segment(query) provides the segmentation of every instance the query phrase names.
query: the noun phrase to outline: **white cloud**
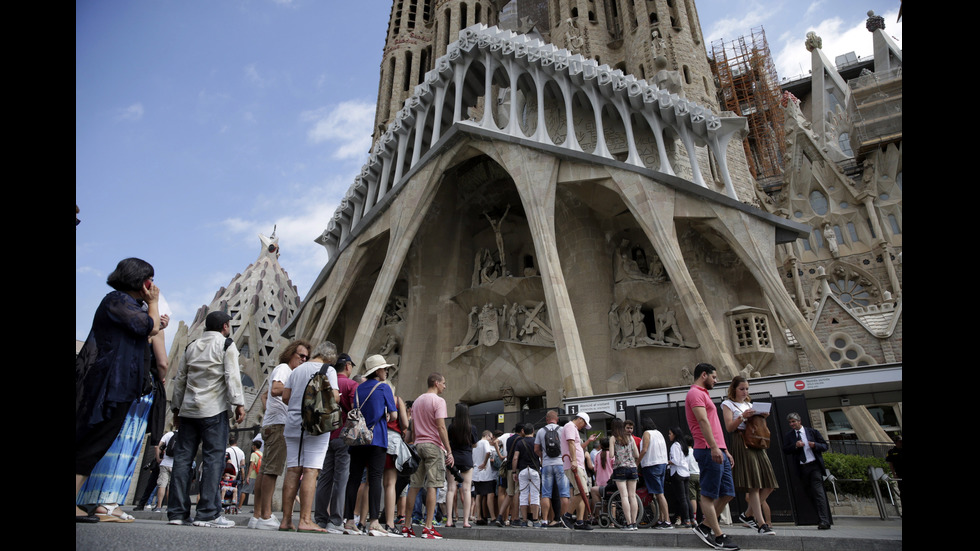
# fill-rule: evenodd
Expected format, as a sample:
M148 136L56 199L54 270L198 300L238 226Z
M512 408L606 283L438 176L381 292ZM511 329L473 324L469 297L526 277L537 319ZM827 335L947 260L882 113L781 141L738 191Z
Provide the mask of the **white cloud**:
M778 7L761 5L756 1L750 2L739 2L738 9L731 12L738 15L716 21L704 34L707 45L707 50L711 52L711 44L717 40L723 39L727 42L747 34L749 30L762 24L776 15L780 11Z
M118 110L114 120L121 121L137 122L142 119L144 112L144 108L140 102L137 102L125 108Z
M315 144L326 142L338 144L331 157L337 159L357 159L366 156L371 144L371 133L375 112L375 105L368 102L353 100L343 102L331 108L325 107L301 113L301 121L313 124L307 134L309 141Z
M845 21L838 16L820 21L815 25L809 25L801 35L785 34L778 39L780 46L771 43L778 74L783 79L809 74L811 67L811 53L806 50L804 46L806 32L813 31L822 39L822 51L833 64L837 56L851 52L855 52L859 58L873 55L873 38L865 26L866 17L859 20ZM902 22L895 22L898 10L882 14L886 22L886 33L896 39L901 47Z
M244 69L245 76L248 82L260 88L268 86L272 81L271 79L267 79L261 76L255 64L254 63L246 66Z

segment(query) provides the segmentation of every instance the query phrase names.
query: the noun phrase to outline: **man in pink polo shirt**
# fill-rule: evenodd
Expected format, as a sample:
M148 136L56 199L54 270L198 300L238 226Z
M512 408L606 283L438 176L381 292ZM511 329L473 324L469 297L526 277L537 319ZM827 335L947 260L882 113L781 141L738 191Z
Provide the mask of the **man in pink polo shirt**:
M431 373L427 379L428 389L413 402L412 424L415 444L421 463L411 477L407 503L414 504L420 489L426 487L426 513L425 524L421 535L415 534L410 525L410 514L406 514L406 525L402 533L407 537L420 537L426 539L442 539L441 534L433 528L433 522L437 496L437 489L445 485L446 466L452 466L454 462L445 421L447 414L446 402L440 395L446 390L446 378L438 373Z
M727 450L717 409L708 392L714 387L717 381L716 368L710 364L701 363L696 366L694 373L694 383L688 391L685 402L685 409L687 421L695 442L693 454L698 463L700 470L701 505L705 521L693 529L697 536L708 545L716 549L731 550L740 549L721 531L717 511L722 510L735 495L732 474L733 459Z

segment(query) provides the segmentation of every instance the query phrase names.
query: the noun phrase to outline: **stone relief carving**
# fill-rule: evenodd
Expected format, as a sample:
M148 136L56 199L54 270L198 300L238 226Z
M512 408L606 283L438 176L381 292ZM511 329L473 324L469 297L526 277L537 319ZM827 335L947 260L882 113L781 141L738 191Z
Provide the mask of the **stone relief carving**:
M822 49L822 39L813 31L811 31L806 34L806 39L804 44L808 52L811 52L815 49Z
M660 310L654 308L655 318L655 327L653 333L648 333L642 303L631 303L627 301L623 306L612 302L608 315L608 320L610 332L610 344L612 348L617 350L647 346L697 348L697 344L685 342L679 329L674 310L668 306Z
M629 239L623 239L614 256L614 281L618 283L627 280L637 280L658 283L665 281L667 277L662 263L656 253L650 259L642 247L636 246L631 248Z
M829 251L834 258L839 258L840 256L839 248L836 234L835 232L829 223L825 223L823 227L823 236L828 246Z
M474 306L469 313L469 326L465 337L459 346L454 347L454 353L458 354L474 348L479 345L491 347L501 341L543 346L554 346L554 338L544 301L538 301L529 306L516 302L509 306L505 303L497 310L490 302L481 307Z
M578 27L575 19L569 18L564 21L568 26L568 30L566 30L565 36L566 48L573 54L580 54L583 46L584 46L584 39Z

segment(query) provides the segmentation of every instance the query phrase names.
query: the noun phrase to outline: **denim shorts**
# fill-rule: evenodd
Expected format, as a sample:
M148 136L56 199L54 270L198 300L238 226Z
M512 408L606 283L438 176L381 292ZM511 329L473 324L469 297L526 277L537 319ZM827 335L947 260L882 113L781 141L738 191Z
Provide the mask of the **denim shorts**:
M570 498L570 487L562 464L545 466L542 469L542 478L541 485L542 497L551 499L553 487L557 483L559 498Z
M649 494L664 494L664 482L667 464L665 463L655 465L642 467L643 480Z
M712 499L716 499L721 496L735 496L735 492L732 475L731 464L728 459L727 453L723 453L723 464L718 464L711 459L711 449L694 449L694 457L700 467L700 487L701 495Z
M621 481L638 480L638 472L636 467L616 467L613 471L610 478L615 481Z

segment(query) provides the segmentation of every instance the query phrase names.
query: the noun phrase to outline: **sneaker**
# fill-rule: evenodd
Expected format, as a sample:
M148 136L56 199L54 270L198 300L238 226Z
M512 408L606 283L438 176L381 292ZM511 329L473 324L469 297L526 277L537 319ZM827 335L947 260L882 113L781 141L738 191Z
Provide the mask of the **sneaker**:
M573 517L569 513L565 513L560 517L561 521L566 529L572 529L574 525Z
M404 524L405 520L405 516L403 515L399 515L396 519L395 523L396 525L400 524Z
M443 539L443 536L434 528L423 528L423 533L421 537L424 539Z
M195 520L192 525L199 527L222 528L229 528L235 526L235 522L225 518L224 516L220 516L213 519L202 521Z
M274 515L267 519L258 519L253 527L258 530L279 530L280 525L280 521Z
M578 530L583 530L590 531L594 528L589 524L580 520L575 522L573 529Z
M497 527L503 527L504 525L502 520L503 519L499 517L494 521L494 525Z
M672 523L665 521L664 521L660 523L659 524L658 528L665 530L667 530L674 529L674 525Z
M152 509L152 512L157 513L162 513L163 511L163 509L159 507Z
M636 523L634 523L630 525L631 532L632 531L637 531L638 529L638 524Z
M417 537L410 525L406 525L402 528L401 532L402 536L406 538L415 538Z
M386 532L388 537L395 537L399 538L404 537L402 531L390 526L384 525L383 527Z
M764 524L758 528L758 533L764 535L775 535L775 533L769 525Z
M255 529L257 523L260 519L257 518L253 516L249 520L247 526L248 529Z
M758 529L759 527L757 523L754 518L750 516L746 516L745 513L741 513L738 518L738 522L740 522L746 527L754 529Z
M187 526L192 525L190 524L192 523L187 520L183 519L170 519L167 523L168 525Z
M532 523L532 527L535 528L542 528L542 523L539 521L533 521Z
M518 520L513 523L512 526L517 527L527 527L527 522L523 520Z
M701 523L693 528L692 531L706 544L711 547L715 547L714 543L711 537L712 533L711 529L705 524Z
M717 536L714 541L714 548L719 550L723 550L736 551L740 549L737 545L733 543L727 535L723 534L721 536Z
M328 522L324 528L326 529L328 533L340 535L344 534L343 527L332 523Z
M365 534L360 528L355 525L353 526L348 525L344 527L343 532L346 535L350 535L359 536Z

